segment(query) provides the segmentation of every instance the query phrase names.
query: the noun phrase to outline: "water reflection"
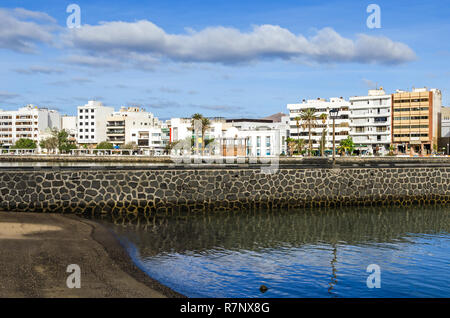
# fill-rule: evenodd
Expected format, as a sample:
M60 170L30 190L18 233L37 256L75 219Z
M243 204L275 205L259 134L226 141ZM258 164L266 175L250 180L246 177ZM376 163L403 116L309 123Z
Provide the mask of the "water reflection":
M223 213L152 215L145 218L138 218L132 215L105 217L101 219L109 226L128 244L129 251L139 265L150 275L180 292L190 296L227 297L399 297L429 296L440 297L450 296L450 276L448 272L450 260L450 207L414 207L407 209L381 208L353 208L242 213ZM365 283L367 277L366 268L371 263L379 264L383 272L383 288L379 291L369 290ZM263 295L257 290L262 283L270 287L269 291ZM427 276L434 275L432 280Z
M387 243L405 240L405 235L413 233L429 233L450 232L450 208L431 207L403 209L390 207L386 208L350 208L297 211L208 213L201 214L195 213L188 214L154 215L147 218L140 218L134 215L122 216L123 215L104 216L103 220L114 224L115 231L132 236L143 256L149 256L170 251L179 253L192 252L205 252L218 247L228 250L258 250L266 248L294 247L306 244L350 244Z

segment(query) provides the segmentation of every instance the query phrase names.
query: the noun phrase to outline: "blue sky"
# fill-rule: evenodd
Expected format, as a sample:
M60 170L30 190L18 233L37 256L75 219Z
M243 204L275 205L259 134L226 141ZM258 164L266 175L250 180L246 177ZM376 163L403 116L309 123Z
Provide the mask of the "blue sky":
M178 1L174 0L156 1L4 1L0 5L0 109L13 109L29 103L58 108L62 113L75 114L77 105L84 105L88 99L95 98L110 106L141 105L159 117L189 116L196 112L209 116L240 117L261 117L286 110L286 104L304 99L362 95L375 85L383 86L387 92L414 87L436 87L443 91L444 105L449 105L448 88L450 81L450 36L449 8L440 1L276 1L252 0ZM81 7L81 29L68 29L66 7L73 2ZM373 2L381 7L381 29L368 29L366 7Z

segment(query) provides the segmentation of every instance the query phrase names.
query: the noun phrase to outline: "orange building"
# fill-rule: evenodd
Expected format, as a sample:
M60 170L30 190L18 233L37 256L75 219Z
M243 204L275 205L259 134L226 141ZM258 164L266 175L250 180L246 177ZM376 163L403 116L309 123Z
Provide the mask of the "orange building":
M415 155L416 154L422 155L429 154L433 151L437 144L440 136L439 123L442 101L442 95L440 90L436 89L431 89L421 88L419 89L414 89L410 92L402 91L397 90L396 94L392 94L392 119L391 123L392 139L392 143L396 152L400 154L402 153Z

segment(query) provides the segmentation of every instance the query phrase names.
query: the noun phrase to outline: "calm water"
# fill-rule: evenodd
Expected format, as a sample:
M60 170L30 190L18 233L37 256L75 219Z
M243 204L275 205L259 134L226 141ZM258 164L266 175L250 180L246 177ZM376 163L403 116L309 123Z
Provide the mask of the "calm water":
M117 219L105 221L117 234L128 250L136 264L152 277L175 290L190 297L450 297L450 207L415 208L407 209L383 208L354 208L327 210L276 212L173 215L169 217L154 217L147 220L138 219L132 220ZM381 270L381 288L369 289L365 283L369 275L366 271L368 264L377 264ZM261 293L259 287L263 284L270 288L266 293Z

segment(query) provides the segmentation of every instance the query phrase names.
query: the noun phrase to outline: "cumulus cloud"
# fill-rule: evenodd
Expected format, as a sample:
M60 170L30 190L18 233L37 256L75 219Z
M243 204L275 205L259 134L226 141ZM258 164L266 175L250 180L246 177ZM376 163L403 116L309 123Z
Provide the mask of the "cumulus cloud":
M73 29L64 34L63 39L66 44L90 54L99 54L107 56L120 56L133 54L134 58L151 59L167 58L174 61L183 62L204 62L228 64L244 63L266 59L304 59L315 62L350 62L365 63L398 64L416 59L415 54L406 44L383 37L370 36L363 34L357 35L355 39L349 39L342 36L331 28L325 28L317 31L315 35L309 38L299 34L295 34L285 28L275 25L262 25L254 26L250 32L242 32L238 29L227 27L208 27L199 31L188 29L184 34L170 34L150 21L142 20L135 22L124 22L120 21L104 22L98 25L84 25L78 29Z
M53 36L52 31L55 30L55 20L45 13L39 12L35 12L19 8L20 9L0 9L0 50L1 48L23 53L36 53L36 45L40 43L51 43Z

